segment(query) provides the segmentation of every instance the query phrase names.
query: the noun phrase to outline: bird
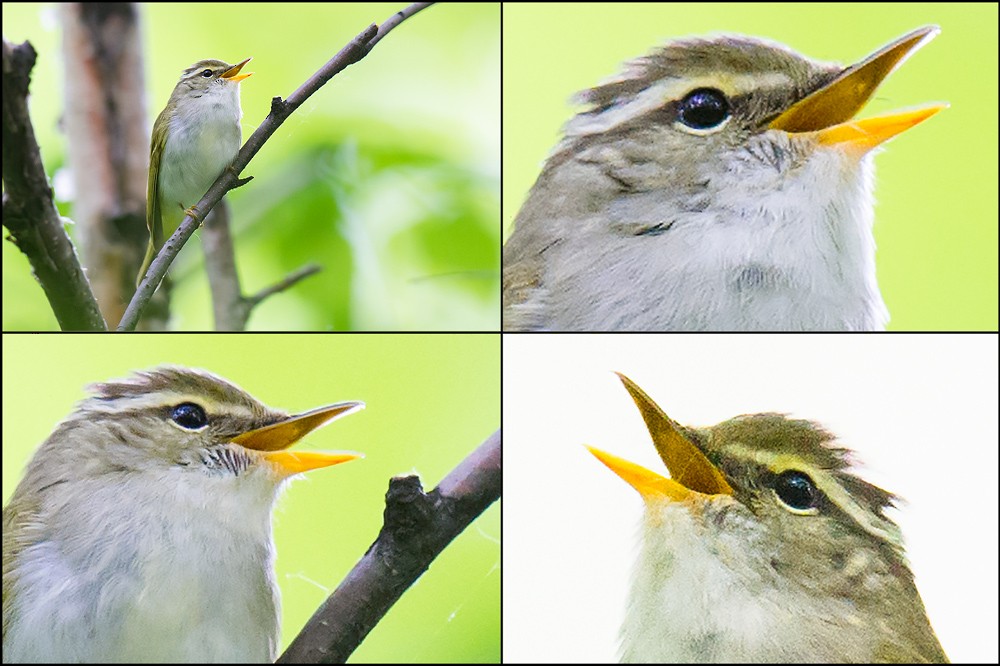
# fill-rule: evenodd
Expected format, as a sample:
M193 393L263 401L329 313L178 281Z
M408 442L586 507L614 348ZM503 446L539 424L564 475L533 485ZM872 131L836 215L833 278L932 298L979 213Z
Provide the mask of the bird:
M3 662L274 662L278 650L280 594L275 579L271 510L287 480L299 473L356 459L360 453L286 450L315 428L365 407L358 401L341 402L294 415L267 406L236 385L205 370L176 366L162 366L96 385L37 449L3 512Z
M901 62L940 31L927 25L897 39L849 67L812 60L778 43L737 34L675 40L628 64L621 74L576 96L585 109L570 120L516 217L502 254L503 331L716 331L883 330L889 318L875 276L872 149L948 106L942 103L861 120L854 118L882 82Z
M640 412L670 478L597 448L589 451L642 495L645 510L640 531L640 544L621 630L621 662L842 662L946 663L948 659L930 623L907 561L900 529L885 513L897 496L861 479L850 469L851 454L820 424L775 413L743 415L705 429L679 426L630 378L618 375Z
M231 165L242 143L240 91L240 82L253 74L241 71L251 57L234 65L215 59L202 60L188 67L183 73L154 124L151 136L149 172L147 182L147 227L150 235L145 256L135 282L139 284L164 243L174 232L188 213L201 219L202 214L194 207L223 171Z

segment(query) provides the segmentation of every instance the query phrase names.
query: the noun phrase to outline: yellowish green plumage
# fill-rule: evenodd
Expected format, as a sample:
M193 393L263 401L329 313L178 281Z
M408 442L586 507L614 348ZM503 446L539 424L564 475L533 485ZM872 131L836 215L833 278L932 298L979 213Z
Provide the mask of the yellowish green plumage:
M187 69L175 87L166 106L154 124L151 140L149 177L147 187L147 226L150 238L143 264L137 276L137 285L167 238L176 230L189 208L196 204L226 167L230 165L242 142L240 124L241 112L238 82L251 75L239 73L249 58L235 65L218 60L202 60Z

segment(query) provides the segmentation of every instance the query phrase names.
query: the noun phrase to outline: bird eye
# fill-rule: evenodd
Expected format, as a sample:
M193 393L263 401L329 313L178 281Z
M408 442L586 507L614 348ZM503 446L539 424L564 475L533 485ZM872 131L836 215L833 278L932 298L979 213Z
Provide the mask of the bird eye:
M699 88L687 94L679 103L677 111L677 116L681 123L694 129L708 129L720 125L730 114L729 102L724 94L717 89L705 88Z
M201 72L201 76L205 78L210 78L213 74L212 70L206 68Z
M199 405L192 403L183 403L173 408L171 415L171 419L176 423L182 427L189 430L196 430L206 426L208 422L207 417L204 411Z
M808 510L816 507L820 497L818 490L809 476L799 471L789 470L779 474L773 488L781 501L793 510L802 511Z

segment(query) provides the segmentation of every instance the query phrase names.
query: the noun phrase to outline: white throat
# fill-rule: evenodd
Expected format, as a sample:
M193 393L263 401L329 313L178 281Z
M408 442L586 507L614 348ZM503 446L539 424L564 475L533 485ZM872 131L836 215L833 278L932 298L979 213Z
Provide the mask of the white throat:
M787 158L796 149L781 132L768 132L761 140L704 166L695 176L704 180L700 187L679 192L662 164L653 169L628 157L634 146L620 148L601 145L587 149L553 170L544 193L608 189L607 164L621 165L618 173L635 191L606 197L606 203L595 205L584 215L569 213L544 222L552 239L545 244L545 273L533 298L517 307L531 328L570 330L882 330L889 318L876 282L871 157L858 159L836 149L818 149L803 161ZM566 203L571 210L586 207L588 198ZM719 161L728 165L720 174Z
M212 476L181 467L163 471L133 472L128 480L74 481L72 492L50 488L34 544L24 550L11 615L16 626L5 627L4 660L59 663L88 662L273 662L278 645L279 592L274 579L274 549L271 532L271 510L276 490L273 480L253 469L240 476ZM87 496L90 508L73 504L70 498Z
M181 100L170 123L159 174L162 209L165 213L179 213L181 209L195 205L226 167L230 165L241 145L241 110L238 84L226 82L222 84L214 84L200 97Z
M642 528L640 553L635 568L621 635L621 658L623 662L703 662L732 663L873 661L873 647L861 639L860 622L848 601L809 595L778 577L763 559L769 557L758 539L764 536L753 519L742 514L733 498L721 496L711 501L697 520L683 502L667 502L647 507Z

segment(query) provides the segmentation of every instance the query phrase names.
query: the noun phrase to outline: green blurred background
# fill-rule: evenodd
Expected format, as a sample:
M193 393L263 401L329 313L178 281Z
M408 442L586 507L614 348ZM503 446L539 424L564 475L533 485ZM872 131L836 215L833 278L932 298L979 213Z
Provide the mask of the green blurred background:
M287 292L267 300L250 318L250 330L498 330L499 220L500 9L498 4L446 4L428 8L397 27L367 58L334 78L283 124L243 172L256 180L226 196L233 206L237 263L245 291L253 294L306 262L320 262L325 270ZM287 96L370 23L381 23L406 3L260 4L158 4L141 6L149 125L165 104L184 67L206 57L236 62L251 55L253 76L241 86L245 140L267 114L272 96ZM57 124L64 104L59 10L51 4L2 4L4 38L16 44L29 39L40 55L32 77L30 108L47 169L54 182L61 213L72 218L71 195L65 186L66 141ZM3 243L3 330L56 330L55 321L21 253L9 243ZM193 242L170 270L178 283L173 295L173 327L185 330L210 330L211 309L199 242Z
M573 5L525 3L503 5L503 226L506 235L545 158L558 139L561 125L572 116L571 95L619 72L622 62L642 55L670 38L727 31L765 37L788 45L811 58L852 63L918 26L937 23L943 31L887 80L861 115L870 116L932 101L949 101L952 107L892 142L877 158L876 233L878 281L891 316L890 330L997 330L997 282L997 4L985 4L847 4L585 3Z
M428 490L500 425L500 335L475 334L231 335L3 335L3 497L6 504L31 453L84 396L87 383L126 376L130 371L171 363L204 368L229 379L269 405L295 412L343 400L363 400L367 408L305 438L300 448L362 451L367 458L327 470L317 470L290 484L275 513L278 579L283 592L283 648L367 549L380 530L384 495L391 475L419 473ZM352 657L353 662L498 662L500 658L500 507L496 503L455 540L392 609Z

